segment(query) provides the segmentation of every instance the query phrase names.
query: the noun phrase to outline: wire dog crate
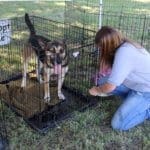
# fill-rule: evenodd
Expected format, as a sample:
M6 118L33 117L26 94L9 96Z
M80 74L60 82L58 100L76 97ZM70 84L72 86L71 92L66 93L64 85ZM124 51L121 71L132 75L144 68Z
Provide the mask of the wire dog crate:
M68 62L69 69L64 82L62 90L66 98L64 101L60 100L57 95L57 76L52 79L49 84L50 90L51 99L49 103L45 103L43 93L44 85L38 82L37 80L35 71L37 66L35 57L33 56L29 64L27 74L27 85L25 90L22 90L21 86L22 76L23 62L22 53L22 49L26 47L26 42L29 37L29 31L26 25L23 17L16 18L9 20L11 28L11 35L5 38L10 38L10 43L6 45L0 47L1 54L0 55L1 59L0 82L1 98L2 96L4 102L10 107L35 129L41 132L46 132L49 127L54 127L56 123L70 116L74 111L83 110L88 107L95 105L97 102L97 100L91 100L88 94L88 89L92 84L91 76L97 71L95 67L97 63L97 57L93 42L95 32L91 30L58 22L35 16L29 16L35 28L37 34L45 37L51 40L62 39L66 40L69 63Z

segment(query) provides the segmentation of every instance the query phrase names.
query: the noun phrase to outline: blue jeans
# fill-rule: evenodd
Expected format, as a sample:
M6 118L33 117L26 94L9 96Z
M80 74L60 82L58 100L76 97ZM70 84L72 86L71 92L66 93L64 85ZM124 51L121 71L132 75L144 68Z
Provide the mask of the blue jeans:
M122 84L123 85L118 86L115 90L110 93L110 95L117 95L121 97L123 101L122 102L122 103L118 109L115 113L111 121L111 125L113 129L120 130L124 131L129 129L143 122L147 119L150 119L150 92L138 92L128 88ZM99 84L100 86L102 82L100 80Z

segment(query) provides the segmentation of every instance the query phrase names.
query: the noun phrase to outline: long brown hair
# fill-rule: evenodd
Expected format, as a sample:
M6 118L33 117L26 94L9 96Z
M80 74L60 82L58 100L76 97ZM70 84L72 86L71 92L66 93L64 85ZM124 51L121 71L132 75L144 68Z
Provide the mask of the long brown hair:
M103 26L96 34L95 39L95 43L100 50L100 67L104 66L108 66L112 67L114 59L115 54L117 50L123 43L128 42L132 44L136 47L137 47L141 48L140 47L139 45L135 43L123 36L121 32L116 29L113 28L108 26Z

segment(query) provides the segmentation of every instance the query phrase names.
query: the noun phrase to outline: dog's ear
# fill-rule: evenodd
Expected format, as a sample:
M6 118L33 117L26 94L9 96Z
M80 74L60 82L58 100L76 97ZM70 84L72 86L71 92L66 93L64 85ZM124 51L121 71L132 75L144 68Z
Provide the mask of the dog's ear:
M65 43L67 42L66 39L64 39L62 40L65 50L67 48L67 44Z
M43 40L39 39L38 40L39 45L43 48L41 49L45 49L46 44L45 43Z
M52 45L52 41L51 41L47 43L46 46L45 50L47 50L45 51L49 50Z
M62 40L65 45L66 43L66 39L64 39Z

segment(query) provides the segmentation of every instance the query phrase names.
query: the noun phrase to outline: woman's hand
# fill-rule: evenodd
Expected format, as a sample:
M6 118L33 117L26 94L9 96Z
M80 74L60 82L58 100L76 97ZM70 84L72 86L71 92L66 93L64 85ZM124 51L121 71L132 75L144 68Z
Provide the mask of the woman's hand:
M89 90L90 95L95 96L104 96L105 95L106 97L107 93L108 93L112 92L116 87L116 86L109 83L105 83L105 84L99 87L94 86L90 89Z
M90 89L89 90L90 95L95 96L96 96L100 93L99 92L96 86L94 86Z

